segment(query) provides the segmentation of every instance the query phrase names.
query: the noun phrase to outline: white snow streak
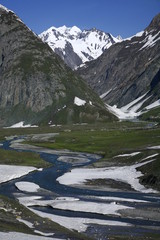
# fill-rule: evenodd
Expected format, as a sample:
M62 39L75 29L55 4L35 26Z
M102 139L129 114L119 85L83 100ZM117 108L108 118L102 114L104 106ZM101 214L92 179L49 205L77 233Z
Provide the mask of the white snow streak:
M151 104L146 107L144 108L148 110L149 110L154 108L160 106L160 99L158 99L158 100Z
M108 95L112 90L111 88L110 90L109 90L106 92L100 95L101 100L102 99Z
M24 128L35 127L39 127L35 125L26 124L28 125L26 125L25 126L24 121L22 121L20 122L15 124L9 127L5 127L8 128Z
M121 154L114 157L114 158L121 157L130 157L135 156L141 153L142 152L133 152L135 153L125 154Z

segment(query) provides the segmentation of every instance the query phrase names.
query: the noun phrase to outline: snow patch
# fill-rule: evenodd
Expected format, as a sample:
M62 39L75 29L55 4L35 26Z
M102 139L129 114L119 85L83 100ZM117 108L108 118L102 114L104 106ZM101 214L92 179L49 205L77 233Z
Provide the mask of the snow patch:
M74 104L78 106L82 106L86 104L86 101L81 99L77 97L75 97L74 100Z
M158 149L156 150L160 149L160 145L156 146L149 147L146 149L156 149L154 150Z
M34 230L34 232L39 234L43 236L53 236L55 234L53 233L46 233L36 230ZM50 239L50 238L49 237L49 239Z
M33 224L28 221L24 220L20 218L17 218L18 221L23 223L29 227L30 228L34 228Z
M109 90L101 95L100 96L101 100L102 99L108 95L112 90L111 88L110 90Z
M16 182L15 185L20 191L31 192L38 192L39 188L40 189L39 185L36 184L31 182L26 182L22 181L24 182Z
M0 239L7 240L48 240L48 238L48 237L43 237L34 235L21 233L17 232L0 232ZM55 238L49 238L50 239L56 240L60 240L61 239Z
M27 174L33 171L37 170L37 168L33 167L22 166L6 165L0 165L0 183L3 183L11 180L14 179L18 178Z
M133 225L124 222L116 221L102 220L96 219L82 218L74 217L76 218L70 217L60 216L52 214L41 212L40 211L31 209L34 213L42 217L47 218L48 218L54 222L55 222L66 228L73 230L75 230L79 232L85 232L90 224L95 224L104 225L109 226L107 225L114 226L131 226Z
M114 157L114 158L121 157L130 157L135 156L141 153L142 152L133 152L135 153L125 154L121 154Z
M160 40L160 37L157 38L157 37L160 33L159 31L158 33L153 36L150 34L147 36L143 42L146 42L143 47L140 48L139 51L143 50L145 48L153 47L154 46L156 42Z
M123 40L124 41L129 40L129 42L132 38L137 37L141 37L144 33L144 31L140 31L142 32L139 32L136 34L130 37Z
M39 127L35 125L26 124L28 125L26 125L25 126L24 121L22 121L20 122L15 124L9 127L4 127L7 128L24 128L35 127Z
M146 107L144 108L148 110L149 110L154 108L160 106L160 99L158 99L158 100L151 104Z
M134 164L135 165L121 167L117 166L118 167L98 168L90 169L84 168L72 169L71 172L66 173L57 179L57 180L60 184L69 185L73 185L77 184L77 185L81 184L85 184L87 180L102 179L112 179L116 181L120 181L128 184L134 189L137 191L144 192L144 193L155 192L157 192L152 189L148 189L139 183L139 177L144 176L141 172L136 170L137 168L147 164L153 161L154 160L151 160L146 162Z
M94 196L95 199L99 199L107 201L111 201L122 202L131 202L142 203L146 203L149 201L134 199L125 198L113 197L102 197Z
M138 98L134 100L128 104L120 108L119 109L116 105L112 106L111 106L107 104L106 105L107 109L116 116L120 119L133 119L139 116L145 112L145 107L143 110L139 111L138 111L142 106L151 96L147 97L148 98L143 99L147 94L148 92Z
M113 202L106 204L108 203L99 203L87 201L69 201L64 200L60 201L53 201L53 203L49 205L51 206L55 209L68 210L73 211L84 212L100 214L107 215L109 214L120 215L118 212L119 210L126 209L131 209L131 207L129 207L122 205L118 204L118 205Z

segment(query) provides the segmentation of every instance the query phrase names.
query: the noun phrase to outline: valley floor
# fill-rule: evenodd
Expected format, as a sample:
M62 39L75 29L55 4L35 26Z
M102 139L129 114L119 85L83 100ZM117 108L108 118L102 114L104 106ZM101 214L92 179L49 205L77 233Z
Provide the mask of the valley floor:
M36 239L38 234L43 239L136 239L159 239L160 235L160 213L159 209L160 199L159 189L160 175L160 128L146 123L127 123L122 122L108 125L94 125L56 126L51 128L27 129L8 129L0 131L2 157L0 161L1 165L0 204L0 235L5 239L25 239L28 236L21 234L24 233L31 234L30 239ZM17 162L15 159L26 155L27 153L27 159ZM34 153L37 159L32 166L30 159L33 158ZM9 161L13 155L14 151L14 159ZM3 137L7 137L5 141ZM20 228L22 233L19 233Z

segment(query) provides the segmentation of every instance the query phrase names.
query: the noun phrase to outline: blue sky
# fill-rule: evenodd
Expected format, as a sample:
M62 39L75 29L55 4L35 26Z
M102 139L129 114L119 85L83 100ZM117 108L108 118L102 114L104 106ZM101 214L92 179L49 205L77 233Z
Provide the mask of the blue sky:
M106 32L112 33L114 36L121 35L123 38L131 36L147 27L147 26L155 15L160 12L160 0L0 0L0 4L4 5L14 11L32 30L38 34L52 26L58 27L64 25L69 26L73 26L75 25L82 29L89 29L95 27Z

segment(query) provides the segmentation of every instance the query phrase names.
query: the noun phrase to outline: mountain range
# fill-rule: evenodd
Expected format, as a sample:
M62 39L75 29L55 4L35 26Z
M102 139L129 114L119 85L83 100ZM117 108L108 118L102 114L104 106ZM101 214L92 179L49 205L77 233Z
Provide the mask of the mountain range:
M127 39L115 38L110 34L96 29L86 30L81 30L75 26L70 28L65 26L58 28L52 27L38 36L30 30L15 13L0 5L0 81L1 85L0 92L0 126L7 126L22 121L26 123L42 125L45 124L57 124L111 121L119 119L127 119L139 117L146 119L160 119L160 29L160 13L153 19L148 27L141 32Z
M115 43L122 41L120 36L116 38L111 35L111 34L98 30L95 28L93 28L89 30L81 30L77 27L75 26L71 27L61 26L63 27L55 28L57 27L52 27L40 34L39 37L51 47L53 51L59 55L64 61L67 65L73 69L75 69L84 64L85 62L93 60L97 58L107 49Z
M78 76L61 60L59 56L52 51L52 49L27 27L15 13L0 5L0 82L1 86L0 91L0 126L7 126L21 121L32 124L50 124L91 122L115 119L106 109L103 102L85 82Z

